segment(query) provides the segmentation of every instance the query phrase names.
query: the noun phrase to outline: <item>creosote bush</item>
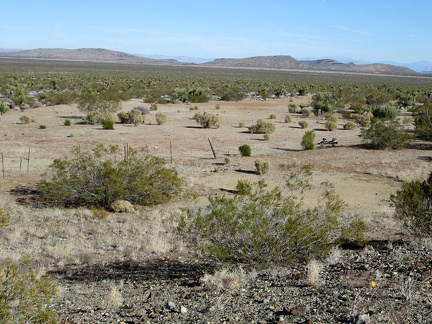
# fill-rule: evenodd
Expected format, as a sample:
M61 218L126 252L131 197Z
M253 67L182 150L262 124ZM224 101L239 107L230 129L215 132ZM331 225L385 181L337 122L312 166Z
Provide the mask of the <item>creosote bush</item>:
M108 130L113 130L114 128L114 121L111 119L103 119L101 120L101 124L103 128L103 129Z
M30 117L26 115L22 115L19 119L23 124L28 124L33 123L35 122L35 118L34 117Z
M179 176L175 169L167 168L165 159L148 154L139 154L131 148L127 154L121 154L118 146L112 145L108 147L99 144L92 152L81 152L79 148L73 148L73 158L59 158L54 160L45 176L38 186L41 201L48 205L68 206L78 206L110 208L111 204L117 200L125 200L137 205L153 205L166 202L172 197L179 194L184 186L184 182Z
M70 119L66 119L64 122L64 126L71 126L71 124L72 124Z
M240 179L237 181L236 190L236 194L243 195L248 195L252 194L254 188L253 184L250 180L246 179Z
M291 123L292 119L290 115L286 115L284 118L285 123Z
M241 156L251 156L251 148L248 144L244 144L239 147L239 151Z
M116 119L116 115L112 112L106 109L98 109L93 111L89 111L83 118L83 120L87 123L94 124L94 125L103 123L102 122L102 120L111 120L114 122Z
M337 123L333 121L327 121L325 125L326 130L331 131L333 131L337 129Z
M304 129L308 127L308 125L307 121L303 120L300 120L298 123L302 129Z
M432 236L432 171L426 181L416 180L404 183L401 188L394 194L390 196L391 203L395 208L394 218L397 220L402 222L404 226L410 230L415 234L421 236Z
M262 159L256 159L254 163L255 165L256 173L260 175L266 174L270 170L270 166L269 162Z
M137 125L145 123L145 117L141 110L137 109L133 109L127 112L121 112L116 115L119 119L121 124L132 124Z
M304 260L325 255L336 245L344 227L339 220L345 204L334 191L333 185L324 182L321 187L319 203L314 207L306 207L302 205L303 192L307 189L311 182L307 180L309 169L296 166L287 166L282 172L288 172L287 179L287 187L283 189L279 187L269 190L264 180L254 184L252 190L246 189L232 196L222 195L208 197L210 203L205 207L190 208L187 213L180 218L178 231L190 244L204 252L212 255L223 261L232 262L239 262L257 265L279 264L296 260Z
M306 131L302 138L301 145L305 150L311 150L315 148L315 142L314 144L315 138L315 132L312 130L308 130L310 131Z
M55 285L49 281L40 279L38 271L36 271L29 256L25 255L17 264L7 259L0 267L0 323L57 323L57 317L54 311L48 308L47 305L55 293Z
M167 114L165 113L159 112L161 113L156 113L155 118L158 125L161 125L166 123L168 119Z
M403 125L402 125L396 120L390 120L374 119L372 123L369 128L362 128L361 132L361 136L366 143L374 148L379 149L395 149L405 147L408 143L414 139L412 135L406 133Z
M346 130L352 130L356 128L357 127L356 124L350 121L348 121L348 122L344 124L343 129Z
M256 124L249 127L248 128L250 133L261 134L270 134L274 132L276 128L276 125L272 122L261 119L259 119Z
M0 207L0 228L8 228L10 224L10 221L11 217L10 213L5 211L4 209Z
M219 128L220 126L220 117L221 116L210 113L203 112L205 113L195 113L194 118L198 124L199 124L204 128Z

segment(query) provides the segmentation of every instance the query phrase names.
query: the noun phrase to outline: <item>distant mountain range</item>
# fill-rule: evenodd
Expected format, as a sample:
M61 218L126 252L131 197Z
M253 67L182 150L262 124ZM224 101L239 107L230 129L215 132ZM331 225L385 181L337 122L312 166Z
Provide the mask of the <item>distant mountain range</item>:
M164 65L195 65L216 67L237 68L293 70L318 71L357 73L387 74L392 75L414 75L418 72L432 71L432 62L417 62L403 66L396 63L374 63L354 61L345 58L333 59L307 59L297 60L289 55L267 56L262 56L232 59L226 58L211 59L181 56L175 57L170 57L159 55L150 55L140 54L134 55L122 52L97 48L67 49L40 49L28 50L8 49L0 48L0 57L31 59L54 60L107 62L137 64Z

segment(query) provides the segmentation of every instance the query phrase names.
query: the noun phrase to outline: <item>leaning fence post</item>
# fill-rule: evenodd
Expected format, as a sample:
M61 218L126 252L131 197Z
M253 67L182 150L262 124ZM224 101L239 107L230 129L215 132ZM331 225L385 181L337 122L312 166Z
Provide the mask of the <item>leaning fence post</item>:
M30 148L29 146L28 153L28 159L27 157L28 162L27 167L27 172L29 172L30 158Z
M215 160L216 158L216 154L212 144L210 138L208 138L209 143L214 157Z
M1 153L2 159L2 170L3 180L5 177L4 162L4 155L5 154Z

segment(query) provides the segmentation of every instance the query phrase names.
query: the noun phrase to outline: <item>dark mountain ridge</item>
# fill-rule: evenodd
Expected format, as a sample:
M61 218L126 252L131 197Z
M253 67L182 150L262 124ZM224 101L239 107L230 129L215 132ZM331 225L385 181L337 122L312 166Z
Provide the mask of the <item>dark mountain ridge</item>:
M344 63L331 59L309 60L299 60L287 55L279 55L275 56L260 56L245 58L220 58L209 62L194 64L200 66L234 68L265 69L288 70L333 72L358 73L380 74L393 75L418 75L415 71L408 68L389 64L366 64ZM98 48L64 49L59 48L57 49L37 49L14 52L1 53L0 57L7 58L35 59L44 60L80 61L97 62L160 65L189 65L192 63L180 62L174 59L152 59L117 51Z

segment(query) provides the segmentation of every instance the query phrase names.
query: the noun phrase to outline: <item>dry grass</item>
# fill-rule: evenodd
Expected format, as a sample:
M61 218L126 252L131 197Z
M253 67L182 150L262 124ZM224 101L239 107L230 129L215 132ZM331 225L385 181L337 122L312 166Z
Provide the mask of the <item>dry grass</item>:
M317 287L321 286L322 282L321 274L324 268L324 264L323 263L316 260L310 260L307 265L307 283L312 286Z
M246 273L243 268L240 267L232 269L224 268L217 271L213 274L205 274L202 280L204 284L210 287L214 288L218 290L223 290L238 289L245 285L249 280L253 280L256 276L256 272Z

